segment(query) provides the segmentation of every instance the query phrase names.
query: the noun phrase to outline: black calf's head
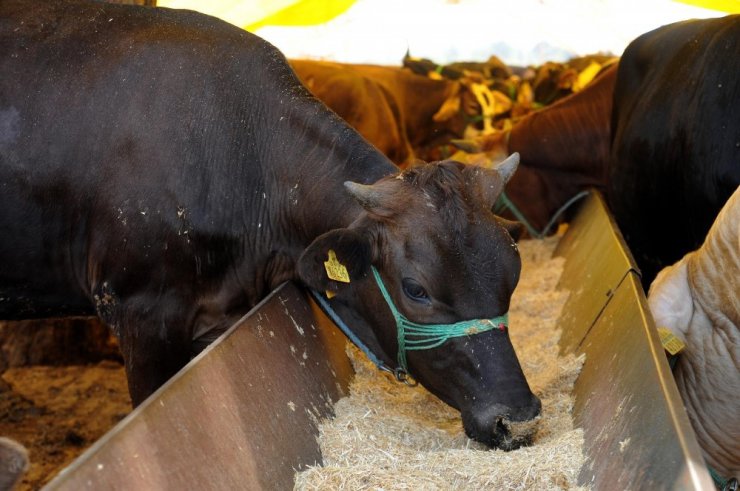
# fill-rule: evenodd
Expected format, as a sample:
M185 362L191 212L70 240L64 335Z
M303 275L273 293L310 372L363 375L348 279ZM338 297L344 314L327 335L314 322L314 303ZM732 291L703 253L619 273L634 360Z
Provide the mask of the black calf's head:
M298 263L298 274L307 285L331 298L328 302L356 335L391 367L400 366L442 400L460 410L467 435L490 446L511 449L529 441L534 425L524 423L538 416L541 403L530 391L510 341L505 317L521 268L519 253L509 231L515 228L491 214L490 209L519 162L516 154L493 171L449 161L426 164L370 185L346 183L347 189L365 209L349 228L330 231L313 241ZM434 331L419 337L417 329Z

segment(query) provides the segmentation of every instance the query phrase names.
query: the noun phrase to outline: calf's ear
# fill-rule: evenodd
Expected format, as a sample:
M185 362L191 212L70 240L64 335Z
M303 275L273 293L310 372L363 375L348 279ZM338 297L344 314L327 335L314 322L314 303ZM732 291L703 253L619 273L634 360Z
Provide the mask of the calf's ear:
M321 292L330 292L329 294L338 294L352 282L364 275L371 265L372 255L371 245L367 239L353 230L343 228L329 231L316 238L301 255L296 266L297 273L301 281L307 286Z
M482 145L480 140L474 139L453 139L449 141L454 147L467 153L481 153L483 150Z
M461 103L460 96L461 84L458 82L454 82L446 100L442 104L440 108L433 116L433 121L438 123L447 121L459 112Z

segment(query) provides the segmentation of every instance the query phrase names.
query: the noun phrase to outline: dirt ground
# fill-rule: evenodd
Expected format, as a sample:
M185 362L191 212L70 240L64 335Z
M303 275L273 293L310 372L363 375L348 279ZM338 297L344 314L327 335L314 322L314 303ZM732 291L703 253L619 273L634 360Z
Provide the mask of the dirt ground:
M31 466L17 489L22 491L39 489L131 411L131 406L123 366L120 362L105 360L93 365L81 366L32 366L8 368L2 375L0 382L0 435L12 438L24 445L29 451Z

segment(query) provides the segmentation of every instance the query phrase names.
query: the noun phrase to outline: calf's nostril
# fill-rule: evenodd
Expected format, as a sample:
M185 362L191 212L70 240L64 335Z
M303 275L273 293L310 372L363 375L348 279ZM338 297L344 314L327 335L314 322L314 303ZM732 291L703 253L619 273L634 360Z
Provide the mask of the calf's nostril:
M509 439L517 445L515 448L522 446L526 446L530 445L536 432L540 420L539 416L534 418L523 421L514 421L504 418L501 420L501 424L505 429Z

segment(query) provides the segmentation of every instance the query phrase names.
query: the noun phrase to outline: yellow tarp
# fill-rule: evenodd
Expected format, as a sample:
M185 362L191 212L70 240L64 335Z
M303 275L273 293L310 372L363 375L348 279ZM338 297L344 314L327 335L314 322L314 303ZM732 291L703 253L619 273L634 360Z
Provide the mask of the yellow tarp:
M678 2L688 4L694 6L717 11L729 13L731 14L740 13L740 0L673 0Z
M157 0L157 6L172 8L196 10L200 12L220 18L249 31L253 31L266 25L301 26L320 24L328 21L345 12L356 0L214 0L207 1L201 0Z

